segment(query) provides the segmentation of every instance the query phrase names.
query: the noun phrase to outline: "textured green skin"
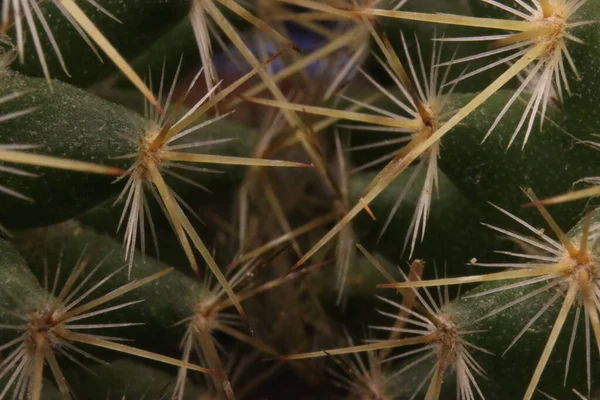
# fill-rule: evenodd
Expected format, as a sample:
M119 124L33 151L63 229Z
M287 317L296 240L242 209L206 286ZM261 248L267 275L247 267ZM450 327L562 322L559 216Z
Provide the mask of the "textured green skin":
M484 393L491 399L519 398L523 396L530 381L562 303L560 299L543 314L519 341L506 355L500 358L505 349L527 323L554 293L548 291L508 310L480 322L475 329L482 329L486 332L469 336L468 340L472 343L493 352L495 356L480 353L476 356L490 378L489 382L482 380ZM586 382L585 365L585 339L584 326L581 315L566 389L563 384L565 364L573 322L574 311L572 311L560 335L546 367L538 388L561 399L572 398L571 388L575 387L585 393ZM540 285L533 285L524 290L510 290L504 293L461 301L458 305L457 319L472 320L536 289ZM598 388L596 363L592 360L592 388ZM497 283L481 285L476 291L502 286Z
M376 288L376 285L385 281L384 277L373 265L368 259L359 252L349 269L349 283L348 294L352 296L367 298L376 294L380 294ZM320 274L313 274L315 285L321 285L323 292L323 296L332 297L336 298L337 292L334 286L337 274L334 268L325 267ZM379 253L370 253L387 269L392 272L395 266Z
M176 380L176 375L167 373L163 371L129 359L120 359L113 361L109 366L98 365L91 368L95 375L90 374L89 371L81 370L71 372L68 379L74 392L82 398L93 400L124 400L123 395L128 400L154 400L171 398L172 388ZM199 398L202 392L187 382L185 394L182 400L194 400Z
M497 34L499 31L491 31L478 28L452 25L428 23L383 17L378 17L377 22L380 27L379 31L385 31L392 45L408 71L408 64L400 35L403 33L408 46L412 61L417 69L420 84L423 80L419 67L419 58L416 44L418 38L427 71L429 71L434 41L423 38L444 38L478 36L489 34ZM468 16L474 16L472 6L465 1L459 0L425 0L423 1L409 1L402 7L402 11L426 13L434 12ZM458 59L489 50L489 42L475 42L461 43L445 42L443 46L442 62L448 61L453 57ZM481 91L498 76L501 67L497 67L463 81L457 86L456 90L462 92ZM482 60L473 60L468 63L455 64L451 69L449 80L457 78L468 64L469 72L492 63L493 59L488 57ZM385 71L381 69L375 60L371 57L368 64L370 73L378 80L394 85ZM381 52L378 45L372 39L371 46L381 57ZM446 67L442 67L441 79ZM396 1L388 4L395 5ZM438 50L440 42L436 45Z
M32 273L19 253L13 246L4 240L0 240L0 308L0 324L20 324L19 320L7 314L4 309L11 311L24 316L29 312L34 311L44 300L48 298L48 294L41 288L36 278ZM44 379L41 398L45 400L57 400L61 398L59 393L51 381ZM16 338L22 332L8 329L0 329L0 346ZM4 388L4 384L11 375L10 372L7 377L0 381L0 387ZM3 351L3 356L7 356L16 346L12 347ZM7 397L11 398L13 392L9 391Z
M190 18L185 17L156 41L151 46L132 61L132 66L141 74L147 75L149 67L152 72L152 76L153 82L160 82L160 77L162 73L164 63L164 73L166 77L174 76L178 66L180 57L182 60L182 65L181 69L183 73L194 69L198 70L201 66L198 46L194 34ZM125 82L126 78L120 75L120 82Z
M499 76L507 68L507 64L502 64L485 72L469 78L458 85L457 90L461 92L473 92L482 90ZM471 15L476 17L491 18L506 20L522 20L522 18L516 16L493 5L486 3L482 0L467 0L472 11ZM460 48L467 51L469 56L489 51L493 41L484 41L482 42L464 42L460 44ZM504 34L510 34L510 31L504 31L496 29L460 27L465 34L457 36L480 36ZM491 57L486 57L481 60L470 63L461 64L469 67L467 72L490 64L495 61L508 56L512 52L507 52ZM528 14L529 12L512 0L500 2ZM514 79L504 86L506 88L517 88L520 83L518 80ZM526 3L531 5L531 1L527 0Z
M151 200L149 205L157 232L158 240L160 244L158 258L156 254L150 231L146 235L146 254L159 259L159 261L176 268L188 274L192 273L188 260L173 230L170 226L166 217L163 212L155 201ZM117 228L123 211L123 202L113 206L115 198L112 198L104 203L92 209L81 216L77 220L94 230L97 234L106 235L112 237L116 242L123 243L126 220L117 232ZM197 229L199 224L194 217L191 221Z
M0 239L0 317L0 323L13 324L20 322L3 310L11 310L15 312L24 314L34 310L45 297L46 293L40 286L36 278L27 267L24 260L16 249L6 241ZM0 343L4 344L18 335L14 330L0 329Z
M0 324L18 324L22 322L2 310L10 310L15 313L25 316L28 312L35 311L44 300L48 298L48 294L40 286L37 279L32 273L19 253L13 246L4 240L0 240L0 308ZM45 400L57 400L61 398L59 393L51 381L44 379L41 398ZM23 332L9 329L0 329L0 346L18 337ZM0 386L4 389L6 381L10 378L10 374L0 381ZM13 346L2 352L4 357L17 347ZM6 395L11 398L12 390Z
M146 235L146 254L156 258L163 263L176 268L186 274L191 275L193 272L189 265L189 261L176 235L159 205L153 199L149 205L157 233L159 248L159 252L157 256L152 237L149 231ZM117 228L123 211L123 202L113 206L115 198L113 198L86 213L78 218L79 221L93 229L96 233L112 237L116 242L123 243L126 221L125 221L117 232ZM192 217L190 220L205 243L210 243L204 234L205 226L200 223L197 219Z
M43 379L41 395L41 400L62 400L60 393L54 385L53 381L47 379ZM12 398L14 391L12 388L8 392L8 394L6 394L7 398ZM0 380L0 387L4 388L4 382Z
M523 112L524 105L517 100L486 141L481 145L481 140L512 93L503 91L495 95L443 138L440 162L440 167L461 192L475 204L485 207L486 221L497 225L507 220L505 216L485 204L489 201L531 222L543 223L538 212L533 208L520 207L529 201L519 188L532 188L538 197L542 199L570 190L572 183L583 177L596 175L598 169L598 152L581 144L576 144L576 140L570 137L548 121L544 124L544 132L540 132L538 123L534 126L524 150L520 149L525 132L521 132L507 152L506 147ZM574 225L580 217L584 203L580 201L552 207L552 214L562 228L566 229ZM472 95L457 95L453 99L457 108L470 99ZM553 112L547 116L562 125L560 117ZM571 125L565 125L568 132Z
M508 151L506 147L522 115L525 105L519 101L515 102L485 142L481 141L499 113L513 94L510 90L502 90L492 97L441 139L442 147L440 154L439 167L464 196L483 211L486 223L502 223L503 216L486 203L491 202L519 216L542 221L535 209L520 206L529 201L519 188L531 187L539 198L547 198L570 190L574 182L584 177L598 175L598 152L570 137L565 131L582 140L592 140L587 130L574 130L580 125L572 124L553 107L548 108L547 117L558 124L560 128L548 120L544 124L544 131L540 132L537 118L525 148L521 150L526 127L522 129ZM584 201L553 206L553 215L562 227L571 227L580 217ZM397 138L398 134L390 134L353 129L352 145L356 146L378 141ZM351 153L353 161L360 165L392 151L395 146L387 146L380 149L363 150ZM458 110L475 95L458 93L453 95L446 108ZM397 112L398 107L386 99L374 103L379 107ZM363 98L365 94L353 97Z
M471 178L470 173L465 176L465 171L472 171L473 164L477 168L481 168L488 184L481 188L475 182L456 184L462 189L464 194L477 202L479 206L483 205L485 200L489 200L508 208L513 212L519 211L517 206L527 200L518 189L518 181L530 182L519 173L519 166L524 165L539 172L535 176L547 183L547 187L553 190L548 193L542 193L538 191L537 180L533 187L540 196L554 194L564 191L562 187L558 188L553 182L557 182L564 186L565 190L569 188L570 183L581 177L595 174L575 164L573 160L581 160L593 166L590 157L581 157L565 151L558 152L558 148L553 141L547 142L549 151L543 152L546 147L536 146L534 153L530 156L526 153L514 169L505 173L492 171L492 168L505 167L507 158L520 151L518 138L509 153L504 155L505 141L500 143L500 148L488 153L479 154L480 149L479 142L496 114L483 111L477 121L470 125L470 119L465 122L465 126L456 128L456 130L469 129L459 138L457 132L450 133L444 139L444 149L442 153L442 164L446 158L449 166L444 171L449 171L459 177L458 182ZM483 329L491 328L491 332L501 332L503 338L508 340L499 340L497 336L492 335L488 332L482 334L473 341L495 352L497 356L492 358L475 351L473 353L478 360L484 360L484 365L490 376L494 378L492 382L488 383L490 389L486 391L486 398L496 399L519 398L522 394L535 365L536 358L540 353L547 336L542 334L535 335L528 333L515 348L510 351L504 361L499 355L512 338L521 328L526 320L537 310L536 306L543 303L543 295L539 300L533 301L518 309L514 316L511 312L505 312L500 315L481 324ZM447 199L444 194L449 192L441 188L442 204L433 204L422 255L435 255L439 266L441 257L437 258L439 253L448 251L444 240L445 236L436 236L437 225L446 222L448 215L455 215L457 204L464 204L468 210L469 202L461 197L461 201ZM596 96L595 91L596 87L583 82L579 87L576 83L575 95L571 99L567 99L566 107L568 114L569 121L573 121L573 125L565 125L584 129L584 133L598 131L594 127L599 118L589 116L596 116L597 111L596 102L589 103L590 96ZM553 374L543 376L549 382L557 382L553 387L542 384L541 389L559 398L571 398L570 388L573 382L580 387L585 378L583 364L576 361L572 366L571 378L567 389L554 390L562 385L563 362L566 352L569 330L567 326L561 336L561 349L553 354L552 361L557 365L553 365ZM373 203L372 208L378 218L378 226L373 227L374 223L363 213L355 222L355 227L360 228L363 224L372 228L362 235L362 238L376 237L397 195L402 188L401 183L407 179L410 171L407 171ZM482 315L485 311L511 300L519 295L519 291L510 291L508 296L495 295L492 302L486 302L481 298L459 303L460 309L456 318L467 320L474 318L471 314ZM384 237L384 243L386 237L390 238L390 249L398 250L401 245L414 209L414 203L419 191L415 191L407 198L406 204L413 204L403 212L404 207L397 212L402 216L397 222L393 223ZM473 239L475 235L466 236L459 239L456 235L456 227L441 228L453 243L467 244L479 248L484 241L477 236L477 241ZM564 209L559 207L553 207L551 211L554 216L560 214L559 218L563 218L563 222L568 221L565 226L570 226L574 218L581 208L578 204ZM578 67L590 72L585 77L594 77L598 69L593 60L585 60L578 63ZM471 257L471 252L462 247L449 249L451 253L456 253L457 259L462 262ZM161 299L160 292L151 292L146 298L163 300L173 294L177 289L170 288ZM489 215L497 217L500 225L506 227L507 217L489 207L485 207L491 211ZM143 321L138 312L148 306L144 304L131 307L131 313L135 312L134 321ZM510 135L517 121L508 115L506 117L509 122L504 130ZM367 179L362 186L357 187L350 199L355 200L368 181ZM586 47L575 44L570 48L583 48L581 55L587 54L590 49L590 41ZM463 154L456 159L464 159L464 163L460 164L454 159L448 159L454 152ZM549 326L553 319L546 317L535 324ZM454 398L454 390L451 386L452 380L448 379L446 385L450 384L448 391L448 398ZM481 219L472 217L473 210L469 210L465 219L472 220L474 224ZM533 140L538 132L534 129L528 147L537 144ZM493 142L495 135L500 134L500 126L485 145ZM112 322L123 312L111 313L111 318L107 318ZM109 252L104 250L110 247L98 246L98 253L104 254ZM443 204L449 204L451 213L444 214ZM456 217L456 226L463 227L464 221ZM562 174L567 165L569 166L567 181ZM123 263L115 262L108 271L112 271ZM485 160L489 165L477 165L477 159ZM499 101L495 106L495 110L500 110L504 103ZM549 132L551 127L545 124L544 139ZM71 259L75 261L75 256L79 256L79 251L72 251ZM386 204L377 209L378 200L383 202L389 200ZM88 242L82 240L77 250L81 251L83 244ZM222 175L208 175L210 177L216 176L216 180L223 179ZM506 204L498 203L497 198L501 200L506 197ZM170 275L157 282L159 287ZM434 237L431 241L432 247L428 247L428 237ZM440 218L435 219L436 210L440 210ZM478 256L481 261L489 261L489 258ZM57 178L63 177L64 171L59 171ZM245 171L244 167L236 167L236 171ZM139 290L132 293L132 298L136 298ZM506 188L514 188L509 196ZM414 374L419 382L422 375ZM125 330L125 336L131 337L128 333L132 331ZM230 187L238 186L238 183L232 183ZM571 218L564 217L565 213L572 216ZM375 246L366 246L370 251ZM502 377L502 382L497 381L497 377ZM361 183L356 177L352 181ZM494 177L492 181L487 181L488 177ZM389 198L385 197L385 192L389 192ZM562 160L563 154L570 155ZM572 379L580 374L579 380ZM599 41L592 41L594 47ZM94 249L97 247L90 244L90 248ZM70 199L65 204L72 204ZM35 181L33 187L40 183ZM44 170L44 181L47 176ZM580 334L577 339L583 340ZM518 385L513 382L524 382ZM221 149L228 144L216 148ZM523 360L531 361L523 364ZM152 328L153 336L156 329ZM66 182L72 182L70 177ZM499 192L499 197L493 197ZM55 250L59 247L52 245ZM522 215L529 215L529 211ZM467 52L471 53L470 46ZM569 129L571 133L578 134ZM459 167L454 167L455 162ZM513 167L511 158L511 170ZM491 222L489 218L485 222ZM553 166L556 170L548 167ZM117 228L115 223L112 227ZM449 266L455 265L450 262ZM236 181L237 177L231 180ZM581 351L576 350L580 355ZM502 390L508 387L507 391ZM497 162L492 160L502 160ZM217 185L212 188L217 189Z
M152 43L186 15L189 9L190 0L105 0L99 3L123 23L120 23L110 18L85 1L78 0L78 4L86 14L125 59L130 59ZM45 56L48 64L51 76L78 86L85 86L96 82L110 73L116 70L115 64L99 49L103 62L99 60L97 56L51 1L44 1L40 6L45 17L52 30L54 37L60 48L71 78L65 74L51 45L40 24L38 22L38 33L40 33ZM27 38L25 61L22 65L18 62L14 62L14 67L23 73L34 76L44 76L31 35L27 33ZM14 32L9 32L10 37L15 37Z
M41 395L41 400L62 400L60 393L56 387L54 386L54 382L47 379L43 379ZM11 399L15 390L11 389L6 396ZM0 380L0 387L4 387L4 382Z
M44 379L41 398L45 400L60 400L61 396L58 390L53 386L53 382L49 381L48 379Z
M581 79L577 80L571 70L567 69L571 91L571 97L565 91L565 114L567 118L567 126L574 135L581 136L591 133L597 133L600 129L600 109L598 105L600 101L600 94L598 90L600 82L600 23L597 22L593 24L573 29L572 34L582 40L584 44L575 43L567 40L567 45ZM600 5L594 1L589 1L578 11L574 20L578 21L599 20L600 16Z
M489 383L482 380L486 394L490 395L492 399L519 398L523 396L545 345L561 304L560 300L544 313L520 340L505 356L501 357L506 348L527 323L554 293L547 291L519 305L480 322L475 329L482 329L486 332L468 336L469 342L483 347L496 356L480 353L475 356L491 378ZM567 352L572 323L572 317L568 321L547 365L538 388L561 398L569 398L570 387L585 388L584 364L581 357L575 357L572 361L567 389L563 388L564 364ZM466 321L473 320L540 287L539 285L533 285L524 289L518 289L478 298L463 300L456 305L458 309L454 319ZM574 351L575 355L586 354L582 345L584 336L580 329ZM468 295L481 290L495 288L508 282L482 285ZM580 328L583 326L580 320ZM489 389L495 386L495 390Z
M197 149L185 149L180 151L201 154L209 154L239 157L253 157L254 148L262 133L258 131L228 120L222 120L211 124L194 133L172 143L175 145L196 142L200 142L224 139L233 139L224 143L201 147ZM237 187L243 180L249 167L223 164L188 163L184 164L221 171L221 173L195 172L188 172L181 170L175 171L205 186L215 193L220 192L225 188L229 189ZM173 189L185 199L195 194L200 198L211 195L204 191L197 189L186 183L180 182L173 178L166 176L166 180Z
M205 291L202 285L175 269L170 273L115 300L114 304L143 299L143 304L131 306L98 318L98 321L108 321L112 323L127 322L141 322L145 325L124 328L123 336L135 339L134 346L149 350L160 351L164 350L177 351L176 347L183 334L182 327L173 328L173 324L192 315L194 305L203 295ZM32 270L38 277L43 276L43 257L47 257L49 266L57 265L59 253L63 251L62 272L65 277L72 269L85 249L89 259L88 271L92 270L101 260L107 257L95 276L101 279L124 265L125 253L121 244L104 235L99 235L87 229L82 229L67 225L60 225L36 232L24 232L19 237L19 248L26 258ZM135 257L130 279L141 279L168 268L166 265L147 256L142 258L138 252ZM103 286L104 293L128 283L127 268L117 274ZM157 342L157 336L164 339ZM92 283L98 280L92 279Z
M543 285L543 283L522 288L513 289L469 299L462 298L451 304L454 322L462 329L484 330L464 338L473 344L482 347L495 354L494 357L474 350L470 352L486 371L489 380L477 379L487 399L497 400L522 398L529 383L562 303L561 297L535 322L517 343L501 358L505 349L527 323L554 294L554 290L549 290L511 308L475 324L471 322L504 305L529 293ZM563 386L565 363L575 313L572 309L563 328L537 388L561 399L573 399L571 388L577 388L580 392L585 393L586 384L585 361L585 336L582 310L580 318L567 385ZM481 284L464 295L467 296L515 282L516 281L492 282ZM594 361L594 341L592 332L592 390L598 389L597 365ZM444 390L450 398L455 389L452 385L454 376ZM577 236L581 228L580 223L567 234L572 238ZM600 223L600 208L593 213L592 224ZM596 255L600 254L598 242L592 252ZM490 271L480 268L478 273L482 274Z
M233 190L239 186L245 177L248 170L246 166L184 163L223 172L218 173L187 171L172 169L178 173L208 188L212 193L207 192L164 174L166 182L187 202L197 209L203 205L218 203L230 203ZM206 127L192 135L177 141L176 144L199 141L207 141L228 138L235 139L229 142L199 148L198 152L204 154L217 154L242 157L251 157L256 143L261 133L230 121L223 120ZM168 222L164 217L164 213L148 191L147 198L156 225L163 227L163 235L159 231L160 242L165 243L161 248L170 264L176 267L182 267L185 272L189 271L189 264ZM112 206L115 199L111 199L86 213L80 217L83 222L92 226L96 231L115 235L123 209L124 201ZM196 225L199 233L204 237L204 233L208 231L206 227L197 223L197 219L188 214L192 223ZM124 229L124 225L118 235L120 242ZM147 251L151 254L155 253L150 244ZM147 243L151 244L151 238L148 234Z
M600 109L596 106L600 100L600 95L597 89L600 78L600 24L596 23L591 25L574 28L569 32L574 36L584 41L584 45L569 40L565 40L569 52L582 79L578 81L565 61L565 66L571 90L571 95L563 88L563 94L565 98L564 111L566 116L567 126L572 134L578 136L596 132L600 129ZM470 0L470 4L476 16L509 19L519 19L519 18L492 5L485 3L481 0ZM600 8L597 2L588 1L569 22L598 20L600 13ZM520 6L514 7L523 10Z
M477 17L508 19L516 20L518 17L495 6L488 3L486 3L482 0L468 0L469 5L473 12L473 15ZM523 8L511 1L509 5L520 11L527 12ZM493 32L490 29L489 32ZM496 33L498 32L496 29Z
M435 261L440 269L446 261L449 265L448 274L463 274L468 268L463 265L473 258L492 257L491 253L495 246L495 241L490 231L480 225L482 215L479 209L466 199L443 173L439 170L439 197L433 192L431 209L423 242L417 239L413 258L424 258L428 263ZM369 206L377 218L375 223L364 211L354 221L354 227L359 237L359 241L370 250L376 249L392 260L406 260L410 252L410 242L404 255L401 257L402 246L418 200L420 189L417 183L424 180L417 178L413 184L416 190L411 190L404 199L403 204L397 211L390 225L377 245L376 240L393 206L408 180L413 167L411 167L382 192ZM365 173L354 176L351 181L350 198L352 202L356 202L364 189L376 174ZM428 269L432 274L434 269Z
M137 137L144 129L144 121L139 115L68 85L55 81L54 90L49 89L43 79L12 75L0 75L0 91L5 94L31 89L35 91L1 106L4 113L36 107L36 111L20 118L4 122L1 126L0 144L33 144L41 146L35 151L44 154L114 166L126 169L131 165L133 159L114 160L110 158L135 152L137 145ZM3 184L34 199L44 199L43 203L32 204L4 195L0 219L6 227L19 228L42 226L62 221L80 214L120 192L123 183L113 184L114 177L35 167L23 167L28 171L44 175L42 179L26 178L13 175L3 175ZM250 157L259 136L258 132L228 121L220 121L204 128L199 132L179 140L177 144L228 138L235 139L230 142L200 148L196 151L206 154L219 154ZM221 170L221 174L180 172L182 174L216 191L221 187L235 187L245 176L245 167L225 165L204 164L203 167ZM195 196L207 196L206 192L168 178L177 192ZM62 114L66 118L55 118ZM70 182L66 188L64 182Z
M131 153L136 147L128 140L137 136L143 125L143 119L127 110L56 80L51 90L43 79L5 73L0 75L0 92L4 95L19 91L34 90L1 106L2 112L7 113L34 107L35 111L24 116L0 124L0 144L26 144L39 145L33 152L59 157L127 168L129 160L110 160L114 156ZM115 177L29 166L23 166L23 170L42 175L38 178L21 177L3 173L2 184L38 201L33 204L2 194L2 208L0 212L0 221L8 227L15 228L42 226L65 220L81 213L118 192L121 186L113 183Z
M382 306L383 302L375 296L382 294L380 289L375 288L377 284L386 282L383 276L370 261L357 250L357 256L351 261L345 293L347 301L343 308L336 304L338 296L337 283L337 272L333 265L326 266L320 273L316 273L309 277L312 287L320 288L320 297L329 315L342 322L347 329L352 333L352 337L360 337L364 332L365 324L374 325L384 325L388 323L389 317L382 316L374 311ZM396 266L379 254L371 253L391 274L395 272Z

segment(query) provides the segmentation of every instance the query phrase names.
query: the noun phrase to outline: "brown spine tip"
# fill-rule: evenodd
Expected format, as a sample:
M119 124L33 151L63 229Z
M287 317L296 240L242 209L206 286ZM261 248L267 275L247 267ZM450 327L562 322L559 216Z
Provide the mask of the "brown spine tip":
M152 99L151 102L152 106L158 111L160 115L165 116L165 112L163 108L156 99Z
M267 65L272 62L279 57L285 52L283 51L281 51L266 59L263 64L266 65Z
M225 268L225 270L228 271L232 270L234 268L240 264L236 261L231 261Z
M254 102L255 98L253 97L249 97L245 96L242 94L237 94L237 97L241 99L242 101L249 102Z
M242 320L248 322L249 320L249 318L243 309L240 307L239 309L238 307L238 312Z
M543 201L539 201L537 202L531 202L522 204L521 207L526 208L537 207L544 204L544 202Z
M107 172L108 175L120 176L125 175L130 173L126 170L121 169L116 167L112 168L109 167L108 171Z
M305 54L306 52L305 50L300 47L296 45L292 42L289 42L289 46L295 51L301 54Z
M376 218L374 214L370 208L365 200L361 197L359 201L363 207L363 208L374 221L376 221Z
M284 355L273 357L272 356L271 360L284 361L288 361L293 360L295 359L295 355L291 354L293 355Z
M224 373L212 370L206 370L206 374L210 375L215 376L223 380L227 379L227 377Z
M487 46L489 50L494 50L499 48L504 47L500 41L496 41L491 43Z

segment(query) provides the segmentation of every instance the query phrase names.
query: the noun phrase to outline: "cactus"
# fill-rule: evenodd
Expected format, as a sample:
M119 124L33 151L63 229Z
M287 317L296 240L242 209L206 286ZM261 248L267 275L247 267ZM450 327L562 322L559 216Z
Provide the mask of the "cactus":
M67 400L77 398L208 400L306 398L362 400L595 399L600 392L600 243L598 106L600 3L590 0L2 0L0 42L0 399Z

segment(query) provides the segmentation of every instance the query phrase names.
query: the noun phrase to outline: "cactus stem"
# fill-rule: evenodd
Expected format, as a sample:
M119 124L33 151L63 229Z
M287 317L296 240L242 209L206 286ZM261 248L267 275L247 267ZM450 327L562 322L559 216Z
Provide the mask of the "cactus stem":
M249 73L235 82L227 88L211 98L212 90L207 94L187 113L177 121L173 121L176 114L171 108L172 95L180 72L181 62L178 67L171 87L168 93L165 105L168 115L160 115L146 107L146 116L148 120L148 127L138 146L138 153L123 155L118 158L134 158L135 160L129 171L127 182L114 204L126 199L119 227L128 213L124 243L127 249L126 254L131 270L138 231L143 230L140 239L143 248L144 244L143 226L147 217L154 238L154 230L144 193L146 187L157 190L157 200L162 204L189 261L192 269L198 274L199 270L190 239L218 280L223 286L241 315L245 316L243 310L222 272L181 208L180 204L189 210L190 208L166 183L162 174L169 175L196 186L205 188L191 180L168 170L182 166L178 162L210 163L237 165L289 167L311 167L308 164L274 160L267 160L181 152L175 150L197 148L217 143L213 141L188 143L177 146L176 141L194 133L204 127L225 118L228 114L222 115L205 121L195 126L189 127L196 119L203 115L236 88L276 57L272 57L264 63L257 66ZM159 92L163 92L164 80L164 73L161 79Z
M31 2L27 0L3 0L3 6L4 10L2 24L0 31L4 34L13 24L16 30L18 53L22 64L24 59L25 34L22 19L24 18L32 36L34 45L47 82L51 86L50 72L43 52L42 45L35 18L37 17L44 30L65 73L70 77L61 52L46 19L40 10L37 2ZM71 23L81 34L83 38L98 57L98 52L89 39L93 40L157 109L161 110L159 103L151 92L131 67L123 58L73 0L52 0L58 9L67 16ZM113 19L118 21L113 15L93 1L88 0L90 4L94 4L101 12Z
M560 195L556 196L540 201L539 200L525 205L526 206L559 204L596 196L600 196L600 185L597 184L600 182L600 177L589 177L578 180L575 184L582 182L590 183L596 186L574 191L573 191ZM581 143L595 149L600 150L600 142L590 140L586 140ZM591 136L600 137L597 133Z
M26 196L21 193L0 184L0 192L4 193L11 196L30 202L35 202L31 197ZM26 171L19 169L11 167L4 166L0 166L0 172L6 173L10 173L21 176L32 177L37 177L38 175L30 173ZM13 150L20 149L28 149L32 147L30 146L1 145L0 146L0 151L4 149L9 149Z
M87 289L83 287L91 279L102 263L98 264L84 279L78 282L90 260L82 254L76 266L66 280L60 292L56 295L60 272L60 263L57 269L52 289L48 288L48 278L44 280L45 291L39 304L35 304L33 310L26 309L8 313L23 323L16 325L1 325L3 329L22 331L19 337L1 346L2 350L17 346L0 364L0 378L13 370L6 387L0 395L1 399L16 381L16 393L28 393L29 398L40 399L42 387L43 364L47 361L64 399L71 399L67 383L55 358L55 352L63 354L80 366L83 366L70 352L94 359L99 360L77 347L72 343L82 343L168 364L191 369L202 373L213 374L217 372L162 355L114 342L118 338L111 338L80 332L82 330L114 328L136 325L132 323L109 324L78 324L74 322L100 315L139 303L139 301L124 303L104 309L97 309L101 305L118 298L169 273L173 269L167 269L142 279L128 283L104 295L91 300L85 300L122 269L118 269Z
M458 111L429 137L420 143L412 142L405 148L406 152L399 153L372 181L368 189L361 198L368 204L372 201L413 162L446 134L487 100L510 80L540 56L544 51L544 45L539 43L525 54L497 79L462 108ZM359 201L354 207L297 262L294 267L297 268L303 264L336 235L346 225L350 222L364 209L363 202Z
M27 145L11 144L9 145L0 145L0 161L15 163L49 167L69 170L108 175L120 175L126 172L120 169L84 162L49 156L30 154L23 151L35 148L37 146ZM6 121L20 117L35 112L34 107L0 115L0 123ZM8 173L28 177L37 177L37 175L12 167L1 165L0 172ZM33 199L5 186L0 185L0 192L32 203ZM31 92L31 90L25 90L8 94L0 97L0 105L25 95ZM5 228L0 225L0 232L9 235Z
M520 94L534 77L538 77L532 96L509 144L509 148L517 134L524 125L525 121L529 116L523 147L524 147L531 132L535 118L540 110L540 121L544 120L551 92L556 89L561 100L563 87L569 94L570 90L564 65L565 59L574 75L579 75L566 45L567 41L582 43L579 39L573 36L569 31L576 27L597 22L598 21L569 22L586 1L561 0L557 6L546 0L535 3L537 9L521 4L529 13L525 13L495 1L489 3L524 20L511 20L469 17L447 14L432 14L370 9L358 9L354 11L362 15L378 16L419 21L505 30L518 32L501 36L480 36L450 39L456 41L492 40L492 50L476 56L466 58L462 61L485 57L498 53L497 48L506 48L504 50L531 49L540 44L545 48L537 57L537 64L533 71L526 71L528 76L516 93ZM495 122L486 135L488 136L516 99L514 96L498 116ZM469 77L501 64L496 62L468 74ZM506 61L522 54L522 50L504 59Z
M395 128L396 131L413 133L414 141L404 149L409 149L417 143L430 137L441 123L440 116L444 112L445 97L453 91L456 83L444 94L442 90L451 68L448 66L439 83L440 69L439 65L442 53L441 45L438 50L434 43L432 67L427 78L424 73L422 85L415 71L415 64L410 56L404 36L402 34L402 41L409 63L411 78L402 64L385 34L378 35L371 26L367 27L387 59L387 65L378 60L390 77L396 81L407 98L406 102L394 97L371 77L363 73L376 88L412 117L408 118L393 114L359 101L347 99L353 103L384 115L374 115L316 107L282 104L276 101L261 99L250 100L258 103L288 109L293 106L295 110L342 119L347 119L374 124L376 128L382 126ZM435 143L426 156L427 172L418 203L409 228L409 233L404 240L403 251L411 241L411 256L420 232L423 238L434 186L437 188L437 160L439 156L439 143ZM380 235L385 232L404 196L401 194L389 215ZM417 40L420 70L425 71L424 61L421 54L420 45ZM358 199L364 209L375 219L364 199ZM397 151L389 156L397 157ZM365 191L371 190L371 185ZM376 162L384 161L383 158Z
M200 299L194 308L194 315L178 322L174 325L179 325L183 323L188 323L185 336L182 340L181 345L183 352L183 361L188 362L192 348L199 347L210 368L222 373L224 370L213 341L213 332L219 331L240 341L250 345L262 352L275 356L279 354L275 349L258 339L244 333L230 325L239 322L234 315L230 315L222 312L234 304L230 298L222 298L224 292L221 285L215 285L209 289L208 293ZM285 277L272 280L259 286L247 288L239 292L238 301L242 302L297 278L305 275L327 264L326 262L304 269L298 273L289 274ZM228 281L231 288L237 288L249 273L250 275L258 264L250 261L237 271ZM214 381L217 391L224 394L229 400L235 398L228 378L218 382L215 377ZM185 367L179 370L177 386L181 389L187 373ZM206 279L206 286L210 287L210 279ZM182 396L181 390L178 395Z
M598 348L600 349L600 321L598 317L598 305L592 288L597 286L600 278L600 266L595 253L591 253L598 234L591 235L591 213L586 216L581 225L578 245L560 229L554 220L542 206L538 205L538 209L559 240L556 242L531 225L495 205L495 207L536 235L537 239L532 238L503 229L488 225L492 229L542 250L546 254L540 255L526 255L504 252L509 255L533 259L534 263L512 264L473 264L498 267L507 266L517 267L517 269L496 273L458 278L440 279L413 282L409 281L398 283L378 285L379 287L396 288L409 288L459 284L472 282L499 281L508 279L531 278L479 293L475 296L489 295L497 292L531 285L546 281L544 286L532 290L520 298L493 311L478 319L480 321L516 305L553 288L558 288L559 292L547 302L520 332L506 350L510 349L521 337L526 330L564 293L565 298L561 309L525 395L524 400L531 399L567 316L575 302L583 305L586 311L586 330L591 324ZM533 202L537 202L537 198L531 190L525 192ZM566 361L565 380L570 361L570 355ZM591 351L588 342L587 355ZM573 329L571 341L575 334Z
M159 193L161 199L166 208L169 217L193 269L198 273L198 267L191 247L187 235L189 235L196 248L201 254L210 269L225 290L242 317L246 318L243 309L231 287L212 256L175 200L173 193L166 184L157 168L154 164L149 164L149 170L151 182L155 185Z
M73 19L105 53L156 109L161 113L164 111L152 92L123 57L119 53L98 29L95 25L85 14L77 4L72 0L58 0L59 4L66 10Z
M386 379L391 380L420 363L431 358L436 359L433 367L423 380L413 395L431 378L425 398L429 400L439 399L442 383L446 374L449 370L456 370L457 386L461 395L460 399L473 399L475 390L483 398L481 391L475 379L475 373L483 376L483 370L467 349L472 348L488 353L485 349L473 346L462 337L475 331L465 331L454 323L451 309L445 306L449 304L448 288L444 286L444 294L439 290L437 302L426 288L423 295L413 287L410 291L414 296L418 310L411 310L412 306L407 307L391 300L379 298L400 310L395 314L379 311L382 315L392 317L396 321L392 327L383 326L371 326L371 328L391 332L389 339L374 342L376 343L280 357L285 360L293 360L325 356L329 356L379 350L384 350L377 353L377 359L382 363L424 352L424 354ZM386 358L389 350L398 347L412 345L423 343L424 347L411 350ZM396 339L402 333L416 334L418 336L402 339ZM410 298L406 296L407 304L411 303ZM410 278L403 274L405 281ZM419 272L415 269L413 277ZM403 326L409 324L408 329Z
M105 303L113 300L125 294L149 283L173 271L173 268L169 268L142 279L133 281L114 290L109 293L76 308L72 308L75 304L70 307L67 307L67 311L61 314L59 318L57 318L57 322L61 323L65 323L69 320L71 320L77 316L81 317L84 313ZM62 301L61 297L66 297L72 288L67 285L65 285L64 289L59 296L59 301ZM68 282L73 282L77 277L75 274L75 278L69 280ZM75 269L74 273L78 272L79 269ZM79 264L85 266L85 263ZM78 299L79 301L83 299Z

